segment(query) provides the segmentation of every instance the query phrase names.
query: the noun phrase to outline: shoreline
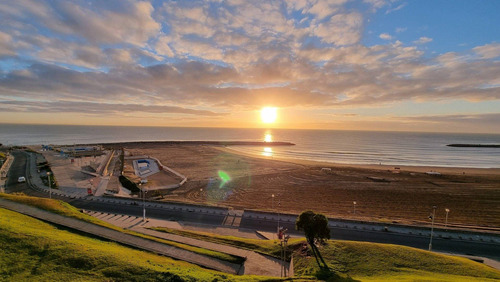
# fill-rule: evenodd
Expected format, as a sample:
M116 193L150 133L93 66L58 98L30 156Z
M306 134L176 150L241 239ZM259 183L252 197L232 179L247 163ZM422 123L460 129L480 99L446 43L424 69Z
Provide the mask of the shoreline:
M363 169L383 171L400 171L420 173L433 172L438 172L442 174L465 175L500 175L500 168L485 168L463 167L451 167L429 166L394 165L361 164L354 164L338 163L323 161L316 161L303 159L279 157L271 156L271 157L249 153L243 152L232 148L213 146L213 148L229 153L237 155L268 160L285 162L308 166L310 167L343 168Z
M186 176L189 180L175 191L162 195L165 201L175 201L202 204L208 203L225 205L237 209L252 209L266 211L274 210L271 194L279 198L281 212L297 213L312 208L331 217L335 217L374 221L420 224L426 220L433 205L439 206L437 213L438 223L444 223L444 208L452 210L449 223L456 225L500 227L497 210L500 197L500 169L456 168L344 164L272 157L237 151L232 148L221 145L161 145L137 143L132 143L126 149L133 156L153 156L170 167ZM220 186L218 171L223 171L231 176L231 181ZM355 212L353 208L353 201L357 203ZM430 170L440 174L429 174Z
M312 160L271 156L267 156L249 153L226 147L235 145L238 146L294 146L294 143L277 141L272 142L258 141L133 141L131 142L90 143L86 144L75 144L79 146L101 145L110 148L119 148L131 146L152 145L156 146L167 145L180 146L184 145L201 146L209 146L218 150L237 155L261 159L284 162L308 166L309 167L343 168L362 169L382 171L399 171L419 173L436 172L441 174L462 175L500 175L500 167L496 168L457 167L447 166L433 166L425 165L421 166L411 165L402 165L396 164L392 165L380 164L366 164L344 163L339 163L317 160ZM24 147L42 146L40 143L35 145L25 145ZM62 146L71 146L69 145L59 145Z

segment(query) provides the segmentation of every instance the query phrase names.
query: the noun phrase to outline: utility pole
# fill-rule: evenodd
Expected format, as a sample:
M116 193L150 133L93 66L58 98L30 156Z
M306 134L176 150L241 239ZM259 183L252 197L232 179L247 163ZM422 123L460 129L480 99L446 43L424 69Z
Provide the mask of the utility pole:
M430 240L429 247L429 251L433 250L432 249L433 230L433 228L435 217L435 212L437 207L435 206L433 206L433 211L431 216L430 216L432 220L431 229Z
M445 210L446 214L445 225L445 229L447 230L448 214L450 210L447 208Z
M51 198L51 181L50 177L51 173L49 172L47 172L48 179L49 189L49 198Z
M145 200L145 196L146 190L145 192L144 188L142 189L143 195L143 222L146 222L146 215Z

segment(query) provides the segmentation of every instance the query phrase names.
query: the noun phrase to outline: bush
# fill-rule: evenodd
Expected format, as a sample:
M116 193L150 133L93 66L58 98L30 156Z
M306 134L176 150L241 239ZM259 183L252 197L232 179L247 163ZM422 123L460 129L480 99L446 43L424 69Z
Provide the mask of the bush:
M119 180L122 186L127 189L131 191L132 193L136 193L140 192L140 190L136 183L135 183L131 181L126 177L122 175L120 175L119 178Z

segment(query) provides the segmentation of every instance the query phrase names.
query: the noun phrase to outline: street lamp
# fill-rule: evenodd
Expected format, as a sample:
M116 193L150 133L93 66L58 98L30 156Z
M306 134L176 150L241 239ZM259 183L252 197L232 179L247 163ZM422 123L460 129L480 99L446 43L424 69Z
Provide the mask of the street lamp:
M49 186L49 198L51 198L51 181L50 177L51 173L49 172L45 173L47 174Z
M355 215L356 211L356 201L353 201L353 212Z
M280 205L280 201L278 198L278 209L277 207L278 211L278 224L277 229L279 233L280 230L280 213L279 209Z
M272 209L274 212L274 199L275 195L273 193L272 195Z
M433 211L431 216L430 217L432 220L431 229L430 240L429 247L429 251L433 250L432 249L432 244L433 232L433 228L435 216L435 212L437 207L435 206L433 206Z
M446 214L445 225L445 230L447 228L448 214L450 210L447 208L445 210Z
M146 220L146 216L145 201L145 194L146 192L143 187L142 191L143 195L143 222L147 221Z

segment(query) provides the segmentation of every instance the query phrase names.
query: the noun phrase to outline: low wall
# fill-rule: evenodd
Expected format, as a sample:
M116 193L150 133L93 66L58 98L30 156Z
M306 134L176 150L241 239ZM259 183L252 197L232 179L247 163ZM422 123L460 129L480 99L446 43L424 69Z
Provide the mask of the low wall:
M391 223L367 222L353 220L334 218L328 218L328 228L335 228L383 232L388 232L418 236L430 236L431 230L430 226L428 227L402 225ZM477 232L473 230L463 230L450 228L446 229L434 226L434 238L457 239L457 240L474 241L493 243L500 244L500 234L495 233ZM268 212L252 210L245 210L242 217L245 218L268 221L278 221L278 217L281 222L294 223L299 214L280 214Z
M179 186L181 186L187 181L187 177L164 165L158 159L154 157L148 157L155 160L159 165L162 169L165 169L169 171L179 177L183 179L179 184Z
M12 165L14 158L13 156L9 155L8 156L6 160L0 169L0 178L4 178L8 176L7 175L11 165Z

